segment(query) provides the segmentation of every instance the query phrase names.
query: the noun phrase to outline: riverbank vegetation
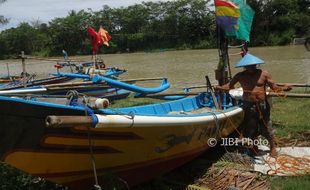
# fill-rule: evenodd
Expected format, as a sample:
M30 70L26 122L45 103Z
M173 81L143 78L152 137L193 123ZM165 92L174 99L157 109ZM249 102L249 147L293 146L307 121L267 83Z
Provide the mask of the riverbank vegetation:
M170 49L191 49L214 48L217 46L216 41L216 32L213 0L175 0L177 1L159 2L145 2L127 7L112 8L104 4L101 10L97 11L88 10L74 11L70 11L66 17L54 19L48 23L41 23L39 20L31 23L21 23L16 28L12 28L5 30L0 33L0 58L6 58L17 55L23 50L27 54L45 56L60 55L64 48L71 55L75 55L90 54L91 50L89 38L86 31L87 26L90 25L97 29L101 24L112 36L109 49L105 47L101 49L101 53L110 53L144 51L154 51ZM261 1L253 0L246 1L256 11L253 23L250 46L260 46L283 45L289 44L296 37L304 37L309 35L310 27L310 2L306 0L265 0Z

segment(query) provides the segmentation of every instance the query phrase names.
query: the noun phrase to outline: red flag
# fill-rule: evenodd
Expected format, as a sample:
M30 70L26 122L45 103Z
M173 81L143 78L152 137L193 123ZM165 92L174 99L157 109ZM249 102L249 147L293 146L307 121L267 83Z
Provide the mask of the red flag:
M104 29L103 28L101 25L100 28L98 32L100 36L102 44L103 44L109 47L109 43L108 43L111 39L111 37L108 32Z
M91 36L92 40L92 50L93 54L96 54L97 52L98 47L104 44L104 45L109 46L109 44L108 42L110 41L111 37L106 30L103 29L101 25L100 28L98 32L96 32L93 28L89 26L87 29L88 34Z
M92 50L93 54L96 54L98 47L100 43L100 37L99 37L97 32L91 27L89 26L87 29L88 34L91 36L92 42Z

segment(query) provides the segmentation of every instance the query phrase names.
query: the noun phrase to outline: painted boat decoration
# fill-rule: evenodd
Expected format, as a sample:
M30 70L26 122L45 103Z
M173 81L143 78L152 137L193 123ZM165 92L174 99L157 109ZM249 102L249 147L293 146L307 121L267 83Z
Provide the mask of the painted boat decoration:
M175 168L195 158L209 148L208 141L211 137L217 139L228 135L241 123L243 116L242 109L231 104L231 97L222 110L216 110L210 93L203 93L196 96L179 100L151 105L113 109L91 109L83 105L76 104L77 101L71 101L75 104L63 105L18 98L0 97L0 118L2 122L0 128L0 159L10 165L33 175L42 177L54 182L78 189L85 189L94 185L94 175L91 160L95 163L97 175L100 184L104 183L105 176L114 176L121 182L131 186L151 179Z

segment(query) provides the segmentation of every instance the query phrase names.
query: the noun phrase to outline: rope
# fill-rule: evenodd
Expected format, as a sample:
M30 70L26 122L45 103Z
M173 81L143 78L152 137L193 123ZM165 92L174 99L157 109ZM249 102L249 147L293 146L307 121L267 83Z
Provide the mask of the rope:
M270 157L265 161L269 168L270 168L267 172L268 175L283 175L298 176L302 176L306 175L310 173L310 159L305 156L301 157L296 157L289 155L285 154L281 154L274 160L273 161Z
M98 178L96 168L96 163L93 151L93 142L91 137L91 133L90 126L87 126L88 141L89 145L90 154L91 162L93 170L93 172L95 180L95 186L94 184L95 189L100 190L102 189L98 182ZM83 96L83 102L85 105L85 114L86 116L90 115L94 115L89 113L89 108L87 106L87 97L85 96ZM75 92L71 92L74 94L75 96Z
M304 156L305 157L296 157L289 155L285 154L281 154L274 158L270 157L266 159L263 157L264 162L267 164L270 169L267 172L268 175L280 175L301 176L306 175L310 173L310 159ZM268 128L268 124L266 122L263 118L262 112L257 105L260 116L260 119L262 119L264 126ZM276 141L275 137L274 140Z
M97 190L102 190L102 187L99 185L97 171L96 166L96 162L94 154L93 145L94 147L94 141L92 140L91 133L91 127L94 127L96 124L98 120L98 119L94 114L92 110L88 107L89 101L88 97L85 95L76 91L69 91L66 96L67 96L71 104L72 101L74 103L72 104L77 104L77 100L76 99L81 96L83 97L83 102L85 110L85 116L91 116L93 119L93 126L88 126L87 124L87 132L90 155L91 163L92 165L95 182L94 187ZM118 177L118 180L123 183L126 187L128 190L129 188L129 187L128 183L124 180L122 178ZM128 114L130 115L132 120L134 117L134 112L131 116L130 114L131 112ZM132 126L134 124L134 120L133 119L133 123Z
M221 137L220 131L220 127L219 120L216 114L217 113L211 112L210 111L211 114L214 118L216 129L216 134L217 132L216 137Z

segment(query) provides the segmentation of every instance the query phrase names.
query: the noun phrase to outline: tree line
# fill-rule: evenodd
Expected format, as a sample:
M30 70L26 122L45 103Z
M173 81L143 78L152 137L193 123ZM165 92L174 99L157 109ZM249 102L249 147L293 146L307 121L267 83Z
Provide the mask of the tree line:
M135 52L136 51L149 51L167 49L194 49L213 48L217 47L216 36L216 29L213 0L176 0L178 1L158 2L145 2L126 7L114 8L104 5L101 10L97 11L88 10L74 11L70 11L66 17L60 18L56 18L47 23L33 22L35 23L20 23L16 28L12 28L5 30L0 33L0 58L6 58L13 55L18 55L22 50L27 54L45 56L60 55L63 49L71 55L91 54L91 42L86 30L89 25L97 29L102 25L111 35L110 47L102 47L99 53ZM310 0L248 0L247 3L252 7L255 12L254 21L252 25L252 29L250 46L261 46L284 45L288 44L296 37L304 37L309 36L310 26ZM5 17L0 17L4 21Z

